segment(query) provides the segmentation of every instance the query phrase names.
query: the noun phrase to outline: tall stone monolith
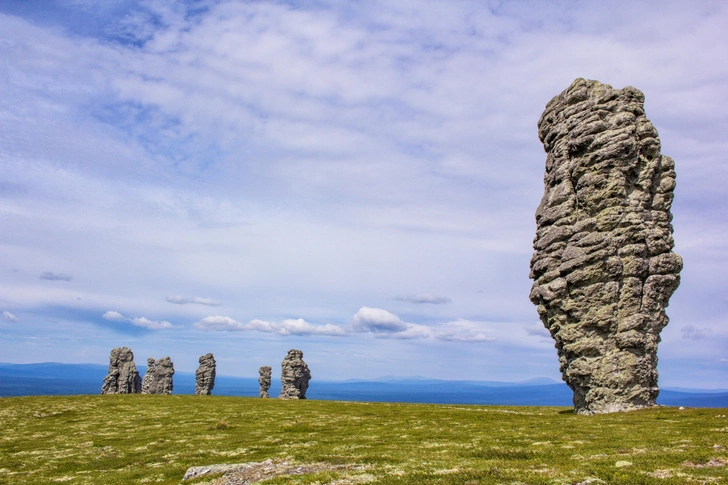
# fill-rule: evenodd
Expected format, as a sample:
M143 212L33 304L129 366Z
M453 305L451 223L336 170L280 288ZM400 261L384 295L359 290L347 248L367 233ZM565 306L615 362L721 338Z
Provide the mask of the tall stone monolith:
M147 361L147 369L142 381L141 394L150 394L150 390L154 381L154 374L155 360L152 356Z
M216 362L212 353L208 353L199 358L199 366L196 372L196 389L195 394L200 395L210 395L215 383L216 371Z
M107 376L104 379L101 391L101 394L132 394L141 392L141 378L136 368L132 351L127 347L113 348L110 354L110 362Z
M260 398L269 398L269 390L271 386L272 376L272 368L269 366L261 366L259 369Z
M311 377L310 371L307 365L303 360L303 352L299 350L291 349L282 362L282 372L281 377L282 387L279 399L306 399L306 393Z
M172 394L173 388L173 376L175 372L173 364L169 356L156 360L149 357L147 371L144 378L142 389L142 394Z
M538 125L540 138L547 154L543 197L536 213L537 230L530 275L534 282L530 295L543 323L555 341L563 378L573 391L575 411L583 415L635 409L654 405L658 394L657 353L660 332L669 321L665 311L670 297L679 284L682 259L671 250L674 246L671 207L675 182L674 161L662 155L657 131L644 114L644 94L631 86L618 90L596 81L577 79L563 92L548 103Z

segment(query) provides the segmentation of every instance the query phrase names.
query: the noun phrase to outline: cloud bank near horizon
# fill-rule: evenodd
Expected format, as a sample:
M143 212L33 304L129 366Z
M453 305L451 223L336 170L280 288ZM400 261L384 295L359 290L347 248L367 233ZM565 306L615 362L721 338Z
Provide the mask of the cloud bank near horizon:
M404 322L396 315L384 309L367 307L361 307L353 317L349 325L339 326L331 324L316 325L309 323L302 319L286 319L280 322L272 322L256 319L245 324L226 316L208 316L193 324L197 328L204 331L220 331L224 332L249 331L278 334L284 336L329 336L333 337L354 336L358 334L369 334L379 339L389 339L408 340L429 338L449 342L493 342L496 338L485 334L483 330L478 328L478 323L461 320L442 324L440 329L435 329L425 325Z

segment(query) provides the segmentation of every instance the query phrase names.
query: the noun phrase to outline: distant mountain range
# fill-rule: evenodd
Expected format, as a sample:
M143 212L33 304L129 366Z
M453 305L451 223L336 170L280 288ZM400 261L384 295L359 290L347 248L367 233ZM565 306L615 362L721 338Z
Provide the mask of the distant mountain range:
M552 406L571 406L572 392L564 383L545 378L538 378L520 382L470 381L437 380L420 377L398 377L388 376L373 380L319 381L314 376L307 394L308 399L354 401L432 403L447 404L535 405ZM99 394L103 379L107 373L107 366L95 364L72 364L50 363L22 364L0 363L0 396ZM659 404L674 406L728 408L728 390L706 390L675 388L663 388L658 399ZM258 397L259 388L257 378L245 378L218 375L216 379L213 395ZM177 371L174 376L174 394L193 394L195 389L195 377L193 373ZM280 382L275 380L269 392L272 397L280 393ZM142 377L146 371L146 366L137 366Z

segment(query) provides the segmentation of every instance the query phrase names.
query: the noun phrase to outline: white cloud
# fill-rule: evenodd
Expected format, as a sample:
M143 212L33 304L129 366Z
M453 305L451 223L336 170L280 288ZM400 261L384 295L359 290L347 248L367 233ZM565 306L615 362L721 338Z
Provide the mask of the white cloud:
M115 311L107 311L102 316L105 320L120 322L128 322L135 326L136 326L152 330L166 329L176 327L168 321L160 321L150 320L145 317L126 317Z
M461 319L432 327L425 325L405 322L395 314L379 308L363 307L353 316L351 327L352 331L362 333L367 332L373 334L375 338L398 339L433 339L450 342L487 342L497 340L486 334L479 323Z
M112 321L127 321L128 319L118 312L114 311L106 311L102 316L104 319Z
M17 317L8 311L3 311L3 319L14 322L18 322L19 320Z
M56 273L48 271L43 273L38 277L41 279L53 281L72 281L72 276L62 273Z
M148 319L144 317L135 317L130 320L133 325L153 330L171 328L175 327L169 322L167 321L153 321Z
M367 307L361 307L352 319L352 327L354 331L361 332L386 333L393 333L402 332L408 329L408 324L401 320L398 316L383 309Z
M239 331L248 330L247 326L227 316L208 316L195 323L194 326L199 329L209 331Z
M406 301L414 303L433 304L441 304L452 303L452 299L446 296L442 296L427 293L421 294L406 296L400 296L395 299L402 301Z
M223 304L221 302L210 298L194 297L188 297L182 296L176 295L178 296L168 296L165 298L167 302L183 305L186 304L197 304L211 306L219 306Z
M244 324L226 316L208 316L199 321L194 324L196 328L207 331L256 331L266 333L272 333L284 336L293 335L303 336L308 335L333 336L344 336L347 334L343 328L331 324L317 325L313 325L302 319L287 319L280 322L272 322L256 319Z

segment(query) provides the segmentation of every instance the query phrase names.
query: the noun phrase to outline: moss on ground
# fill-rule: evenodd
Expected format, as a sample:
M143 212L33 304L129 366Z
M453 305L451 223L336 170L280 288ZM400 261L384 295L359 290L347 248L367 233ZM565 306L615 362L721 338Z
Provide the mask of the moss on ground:
M69 396L0 398L0 484L122 484L145 483L178 484L188 467L222 463L260 462L268 459L298 463L357 464L343 471L321 471L306 475L273 478L269 484L377 483L450 484L573 484L592 478L613 484L676 484L728 483L728 466L718 466L728 460L728 410L657 408L627 413L593 416L577 416L565 408L431 405L321 401L287 401L232 397L180 395L118 395L110 396ZM206 483L200 478L190 483Z

